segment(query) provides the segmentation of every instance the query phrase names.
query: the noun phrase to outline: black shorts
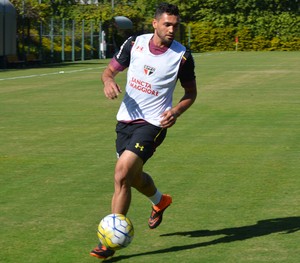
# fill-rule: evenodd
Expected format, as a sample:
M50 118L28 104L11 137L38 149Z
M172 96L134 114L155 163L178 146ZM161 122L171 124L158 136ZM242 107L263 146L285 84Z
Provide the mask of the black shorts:
M166 136L167 130L153 125L146 122L142 123L128 123L118 122L116 126L117 139L116 140L116 150L119 157L126 149L135 153L142 159L144 163L153 155L157 147L162 143Z

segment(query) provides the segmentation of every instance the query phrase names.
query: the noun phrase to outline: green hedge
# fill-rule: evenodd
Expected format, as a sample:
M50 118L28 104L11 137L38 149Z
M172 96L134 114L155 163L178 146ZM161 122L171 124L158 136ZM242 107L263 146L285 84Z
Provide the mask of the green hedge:
M238 50L243 51L247 51L251 50L258 51L271 51L275 50L282 51L300 51L300 38L295 36L287 37L282 37L278 36L270 38L260 35L255 36L251 29L246 27L239 29L231 27L215 27L212 23L208 22L195 22L187 25L190 29L190 47L193 52L218 51L231 51L236 49L236 45L235 40L238 36ZM185 36L188 38L189 36Z

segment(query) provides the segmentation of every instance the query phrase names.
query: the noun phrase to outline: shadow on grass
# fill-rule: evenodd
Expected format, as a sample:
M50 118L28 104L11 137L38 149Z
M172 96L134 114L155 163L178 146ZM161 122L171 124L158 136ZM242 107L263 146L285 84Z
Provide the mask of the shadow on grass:
M199 237L205 237L223 235L223 237L217 238L211 241L192 244L186 245L174 246L157 250L123 256L115 257L104 262L116 262L121 260L135 257L140 256L174 252L208 246L215 245L222 243L228 243L237 241L241 241L262 236L264 236L275 233L289 234L300 230L300 217L289 217L283 218L270 219L259 221L254 225L244 226L238 227L228 228L217 230L195 230L191 231L175 232L161 235L162 237L169 236L176 236Z

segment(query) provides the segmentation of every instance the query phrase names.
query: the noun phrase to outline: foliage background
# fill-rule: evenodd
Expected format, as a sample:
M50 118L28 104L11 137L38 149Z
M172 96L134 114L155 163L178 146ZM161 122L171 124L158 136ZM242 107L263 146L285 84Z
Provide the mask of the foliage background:
M169 2L178 5L181 11L182 27L178 38L195 52L214 51L237 50L300 50L300 31L299 0L196 0L192 1L184 0L170 0ZM26 31L30 32L30 23L40 21L48 23L50 17L81 21L94 21L97 25L100 21L107 33L108 41L111 41L112 32L111 23L114 16L125 16L131 19L133 23L132 31L119 34L118 45L123 41L127 34L148 32L152 31L151 23L155 7L161 1L151 0L126 0L120 1L116 0L82 1L70 0L66 1L56 0L11 0L18 12L19 31L25 30L24 21L28 27ZM235 44L238 38L238 46ZM46 44L43 48L49 48Z

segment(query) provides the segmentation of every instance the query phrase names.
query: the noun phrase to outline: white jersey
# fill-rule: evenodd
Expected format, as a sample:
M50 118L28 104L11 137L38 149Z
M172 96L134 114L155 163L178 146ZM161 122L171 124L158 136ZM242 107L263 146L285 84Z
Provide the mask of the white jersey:
M146 34L137 37L135 42L131 50L131 56L130 63L127 74L126 92L118 112L117 117L117 121L130 121L142 119L156 126L160 127L161 114L172 107L173 92L175 88L176 84L179 67L186 48L176 41L173 41L170 47L165 53L158 55L152 54L149 49L149 42L153 35L154 34Z

